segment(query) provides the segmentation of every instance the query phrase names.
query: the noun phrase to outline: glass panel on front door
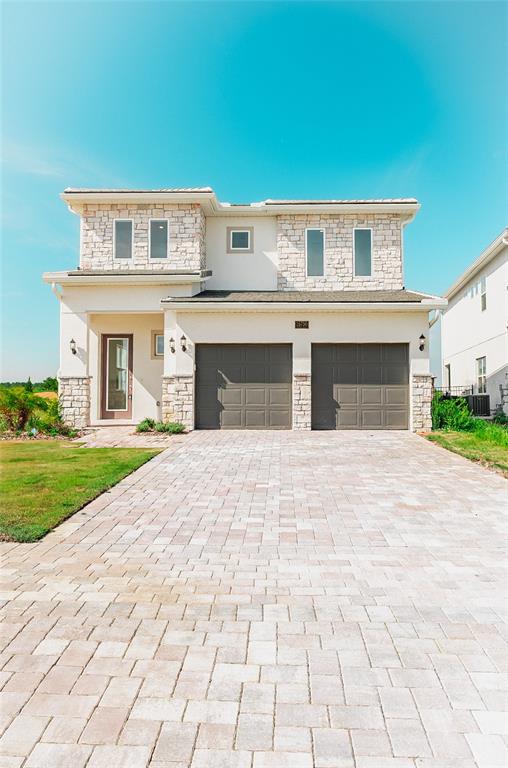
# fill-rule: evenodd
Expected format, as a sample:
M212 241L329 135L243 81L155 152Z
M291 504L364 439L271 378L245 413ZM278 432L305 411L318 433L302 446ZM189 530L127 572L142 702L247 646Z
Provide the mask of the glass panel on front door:
M128 410L128 379L129 339L125 338L109 338L107 350L107 396L106 411L124 411Z

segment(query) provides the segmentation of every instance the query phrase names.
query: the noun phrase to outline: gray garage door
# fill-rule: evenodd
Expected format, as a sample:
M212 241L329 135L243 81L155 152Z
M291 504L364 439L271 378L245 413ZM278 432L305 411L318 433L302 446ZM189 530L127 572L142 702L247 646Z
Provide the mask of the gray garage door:
M196 351L196 427L202 429L291 429L291 402L292 356L291 345L263 344L238 345L234 344L217 345L198 345Z
M409 420L409 369L407 344L316 344L312 348L312 429L407 429Z

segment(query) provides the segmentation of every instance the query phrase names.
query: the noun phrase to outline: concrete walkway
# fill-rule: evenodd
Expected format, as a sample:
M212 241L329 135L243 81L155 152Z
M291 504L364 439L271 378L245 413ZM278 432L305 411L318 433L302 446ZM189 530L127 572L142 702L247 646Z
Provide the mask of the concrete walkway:
M507 765L506 709L507 682L505 545L508 483L502 478L408 433L197 432L183 437L160 455L36 544L3 544L3 614L0 686L2 768L189 768L490 768Z

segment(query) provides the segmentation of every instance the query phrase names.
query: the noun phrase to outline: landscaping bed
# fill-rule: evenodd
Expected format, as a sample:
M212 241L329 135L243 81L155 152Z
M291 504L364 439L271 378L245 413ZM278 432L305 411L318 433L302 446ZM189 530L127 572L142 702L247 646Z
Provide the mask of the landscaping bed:
M159 453L158 449L118 448L85 448L65 440L6 441L0 442L0 495L2 499L0 514L0 537L5 541L31 542L38 539L99 495L110 488Z

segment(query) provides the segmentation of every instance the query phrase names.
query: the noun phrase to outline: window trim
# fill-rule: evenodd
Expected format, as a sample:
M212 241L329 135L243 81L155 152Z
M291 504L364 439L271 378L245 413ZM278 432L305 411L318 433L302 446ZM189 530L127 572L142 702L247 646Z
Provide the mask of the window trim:
M254 245L254 232L253 234L254 227L250 226L227 226L226 231L227 238L226 245L226 252L229 254L244 253L248 254L253 253ZM232 245L232 234L235 232L248 232L249 238L249 244L247 248L234 248Z
M373 227L358 226L353 228L353 277L363 279L372 279L373 277ZM361 275L357 274L356 269L356 244L355 231L363 231L366 230L370 231L371 235L371 242L370 265L371 270L369 275Z
M158 336L162 336L164 340L164 330L151 330L151 345L150 349L151 355L151 359L156 360L160 360L164 358L164 350L162 354L158 354L156 350L157 350L156 341ZM164 342L163 345L164 348Z
M165 217L157 218L149 218L148 223L148 257L149 261L154 262L167 262L169 257L170 239L170 219ZM166 222L167 224L166 257L151 257L151 226L152 222Z
M134 258L134 220L131 218L114 218L113 221L113 260L122 260L126 261ZM131 256L116 256L116 222L131 222Z
M326 243L326 228L313 226L314 227L305 227L304 241L305 251L305 274L306 278L313 279L317 279L327 277ZM308 244L308 240L307 233L310 231L319 231L323 233L323 275L308 275L308 255L307 250Z
M487 307L487 283L485 275L480 278L480 307L482 312L486 311Z
M476 376L477 394L486 394L487 379L486 356L484 355L476 359ZM482 363L483 372L480 372L480 362Z

